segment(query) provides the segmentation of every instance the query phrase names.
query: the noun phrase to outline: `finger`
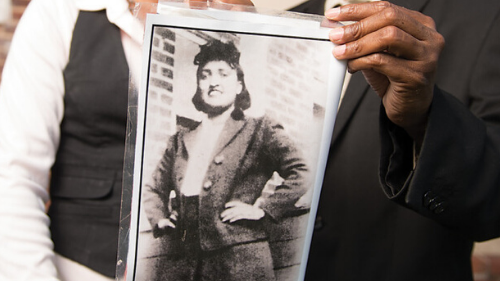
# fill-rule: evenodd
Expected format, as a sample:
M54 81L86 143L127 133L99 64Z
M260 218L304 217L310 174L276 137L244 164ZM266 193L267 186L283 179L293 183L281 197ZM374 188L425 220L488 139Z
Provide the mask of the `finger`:
M241 214L233 212L228 212L223 215L221 214L222 223L223 222L225 222L234 220L234 218L241 217Z
M228 209L224 211L220 214L221 219L223 219L223 220L229 216L230 216L231 212L231 211L232 210Z
M353 70L362 70L365 76L377 93L382 99L387 116L393 123L410 131L420 126L426 119L428 109L432 100L432 88L434 84L434 73L435 69L430 64L417 61L409 61L386 54L379 53L349 61L348 64L349 68ZM378 79L384 75L386 79ZM377 81L374 85L373 80Z
M330 20L341 21L358 21L373 15L390 6L390 4L384 1L376 2L345 5L327 10L325 13L325 17Z
M175 228L176 226L173 222L169 221L168 220L167 225L168 227Z
M333 55L338 59L348 59L355 58L378 52L385 52L399 57L403 57L409 59L418 59L425 55L425 51L426 43L419 40L400 29L393 26L388 26L367 35L358 40L334 47Z
M232 216L231 216L226 213L221 213L221 218L222 222L225 222L232 218Z
M326 18L323 18L320 24L321 27L330 28L335 28L343 26L343 24L337 21L330 20Z
M350 60L348 63L349 72L354 72L362 70L372 70L386 76L393 83L400 83L406 85L407 88L420 88L432 84L427 75L435 71L435 65L425 63L418 61L410 61L387 54L380 53L377 53L355 59Z
M233 223L240 220L244 219L244 217L240 215L238 216L237 216L229 220L231 221L228 222Z
M170 227L170 228L174 228L177 226L167 219L164 220L162 220L157 224L159 229L164 229Z
M432 17L425 15L418 11L406 9L404 7L402 11L406 13L412 18L416 20L424 25L430 29L435 30L436 30L436 25Z
M169 216L169 220L173 222L177 222L177 215L173 213Z
M403 7L392 4L386 1L374 1L372 2L346 5L328 10L325 13L325 17L328 19L338 21L360 21L364 19L374 15L382 12L387 9L398 9L403 12L419 21L423 21L429 27L433 27L432 19L428 17L417 11L410 10Z
M371 55L349 61L348 64L350 71L361 71L371 70L386 76L391 85L387 85L387 81L381 81L378 85L382 90L384 86L391 87L391 91L401 93L408 93L412 96L417 90L420 91L427 89L433 85L433 80L436 64L425 63L418 61L410 61L385 54L379 53ZM384 98L385 91L378 92L381 89L375 89L379 95ZM414 98L419 98L416 96L409 97L413 103L415 102Z
M422 40L428 38L430 33L434 30L434 22L431 18L420 13L413 11L385 2L375 2L365 4L347 5L339 8L339 14L331 19L340 20L355 20L359 22L340 28L343 30L341 38L333 38L335 43L340 44L358 39L381 28L388 26L395 26L417 38Z
M229 201L231 202L227 202L225 205L225 208L231 208L240 206L244 206L245 204L239 201Z
M233 217L239 213L241 213L241 211L237 208L231 207L233 208L229 208L223 211L220 215L222 219L226 219L226 220Z
M387 90L390 85L390 82L388 78L384 75L373 70L363 70L362 72L366 80L373 89L378 95L381 99L386 94Z

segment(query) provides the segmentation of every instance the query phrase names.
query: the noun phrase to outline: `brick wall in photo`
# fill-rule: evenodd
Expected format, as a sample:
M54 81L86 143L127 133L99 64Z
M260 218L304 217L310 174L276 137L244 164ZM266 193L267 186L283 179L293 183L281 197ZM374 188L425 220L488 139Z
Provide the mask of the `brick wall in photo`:
M500 239L496 239L491 241L477 244L472 261L474 272L474 277L475 281L500 281ZM12 0L13 10L13 16L11 21L5 24L0 24L0 75L1 75L5 61L10 45L11 40L19 19L24 11L30 0ZM0 84L1 82L1 76L0 77Z

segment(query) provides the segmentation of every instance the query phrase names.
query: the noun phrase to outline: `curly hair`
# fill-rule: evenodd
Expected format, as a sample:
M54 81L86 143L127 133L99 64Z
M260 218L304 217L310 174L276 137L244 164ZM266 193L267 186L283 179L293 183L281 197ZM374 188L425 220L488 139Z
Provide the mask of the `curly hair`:
M193 64L198 65L197 75L198 81L201 76L201 71L206 64L213 61L225 61L232 69L236 70L238 80L242 86L242 92L236 96L234 103L235 110L232 114L234 119L238 119L242 117L243 111L249 108L251 104L251 98L244 81L244 74L239 62L240 57L240 53L232 41L225 43L219 40L215 39L200 47L200 52L195 56ZM198 87L196 92L192 99L193 104L197 110L205 113L209 111L208 106L201 97L201 89Z

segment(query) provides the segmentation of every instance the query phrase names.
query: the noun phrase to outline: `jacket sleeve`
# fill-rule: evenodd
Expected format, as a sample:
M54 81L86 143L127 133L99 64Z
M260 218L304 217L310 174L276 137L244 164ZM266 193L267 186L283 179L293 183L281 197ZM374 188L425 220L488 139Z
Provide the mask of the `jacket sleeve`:
M294 205L300 197L304 195L310 185L309 180L309 176L310 172L306 164L306 162L300 150L295 143L285 132L282 126L269 120L270 119L264 118L264 125L267 129L264 138L266 142L264 149L267 156L270 160L269 162L274 163L274 169L283 179L282 184L276 186L274 193L264 200L260 206L266 213L275 220L278 220L286 215L287 213L297 208Z
M402 129L394 126L381 110L381 127L382 151L380 170L380 179L384 190L390 199L410 208L425 216L466 235L477 241L482 241L500 236L500 170L500 20L497 16L477 61L470 84L469 95L470 104L464 105L450 95L436 88L430 112L425 138L415 167L413 167L412 142Z
M49 172L54 160L59 141L59 126L63 113L63 101L64 87L62 71L67 62L73 25L78 12L72 1L63 0L53 1L41 1L33 0L29 4L16 29L3 72L0 93L0 280L57 280L57 272L53 262L54 254L48 226L49 219L45 212L45 205L49 198L47 191L49 179Z
M157 225L159 221L164 218L168 218L170 214L169 213L168 204L171 190L173 190L172 174L174 155L175 148L173 146L175 136L170 138L166 151L158 164L153 174L150 182L145 185L142 193L145 212L153 230L153 234L157 237L158 232Z

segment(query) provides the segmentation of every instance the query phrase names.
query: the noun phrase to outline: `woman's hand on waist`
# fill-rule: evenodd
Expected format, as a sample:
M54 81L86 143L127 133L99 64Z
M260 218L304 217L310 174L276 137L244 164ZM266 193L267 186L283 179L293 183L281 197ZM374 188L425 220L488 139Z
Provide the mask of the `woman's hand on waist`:
M261 219L265 216L265 212L263 210L256 206L238 201L231 201L225 204L225 209L221 214L221 218L223 222L228 222L232 223L241 220L252 220L256 221Z

